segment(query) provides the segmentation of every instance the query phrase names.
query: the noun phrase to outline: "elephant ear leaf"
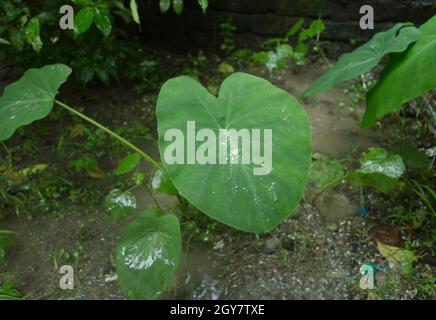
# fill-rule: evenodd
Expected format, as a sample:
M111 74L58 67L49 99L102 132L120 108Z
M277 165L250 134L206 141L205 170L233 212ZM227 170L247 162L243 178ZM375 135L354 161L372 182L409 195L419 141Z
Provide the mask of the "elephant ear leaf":
M4 89L4 93L0 98L0 141L8 139L19 127L27 125L34 121L46 117L50 112L59 88L67 79L71 72L71 68L62 64L46 65L39 69L28 69L25 73L19 80L9 85Z
M386 54L393 53L397 53L402 52L407 49L409 45L417 40L420 36L420 30L411 26L405 27L404 24L399 23L387 31L378 33L369 41L352 52L341 56L338 61L333 67L310 86L303 94L304 97L328 90L340 83L357 77L369 71L375 67Z
M166 82L161 89L157 104L157 112L159 139L159 147L164 166L177 191L198 209L210 217L225 224L244 231L258 233L270 231L289 216L297 206L302 196L309 174L311 154L311 136L309 119L305 111L294 97L263 79L244 73L233 73L222 84L217 98L191 77L177 77ZM165 137L167 133L178 132L184 137L193 136L187 126L190 122L196 128L208 133L207 142L198 140L193 142L193 154L196 158L207 145L212 158L203 164L196 161L190 164L184 162L168 163L166 159L174 143ZM226 140L227 132L231 130L238 134L238 144L228 150ZM251 155L264 148L265 159L271 159L269 163L256 164ZM251 130L258 132L259 144L250 146ZM243 146L244 134L250 148L247 153ZM243 162L243 156L248 154L250 161ZM216 151L221 146L225 146L222 153ZM269 130L271 142L266 141ZM185 150L179 155L185 159ZM269 145L270 155L266 154ZM260 140L262 130L264 138Z
M116 261L116 267L119 281L122 289L128 298L133 299L154 299L167 288L171 281L172 277L178 266L181 250L181 236L179 220L175 215L171 214L160 215L152 209L148 209L138 215L127 227L123 233L117 246Z
M420 27L421 35L418 41L405 52L395 57L389 64L382 74L378 83L367 95L367 105L362 124L363 127L370 127L380 118L388 113L399 109L401 105L418 97L424 94L428 91L436 87L436 15Z

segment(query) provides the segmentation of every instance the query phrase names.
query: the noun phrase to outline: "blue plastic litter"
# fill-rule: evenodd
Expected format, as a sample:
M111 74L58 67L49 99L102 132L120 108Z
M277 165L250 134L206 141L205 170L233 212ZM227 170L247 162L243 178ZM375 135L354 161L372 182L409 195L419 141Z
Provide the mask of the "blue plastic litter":
M369 216L369 212L361 205L357 205L357 207L361 213L362 213L365 218L368 218Z

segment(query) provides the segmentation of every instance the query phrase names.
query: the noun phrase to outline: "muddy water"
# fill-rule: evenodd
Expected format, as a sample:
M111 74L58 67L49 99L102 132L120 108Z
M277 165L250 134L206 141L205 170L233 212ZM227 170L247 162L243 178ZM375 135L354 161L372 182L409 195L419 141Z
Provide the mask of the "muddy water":
M346 96L340 89L333 89L333 90L303 99L299 99L311 119L314 151L336 157L342 157L351 152L356 151L360 152L365 150L369 147L375 145L378 139L373 131L363 129L359 127L359 119L361 119L363 108L358 108L353 111L338 108L338 102L347 100ZM316 67L312 66L305 69L303 73L289 75L284 75L280 82L282 83L282 87L297 97L301 95L307 87L322 74L322 70Z
M329 206L322 204L317 208L304 199L294 215L269 234L258 237L221 226L214 233L214 241L211 245L194 241L190 244L188 252L184 252L180 268L171 287L161 298L208 299L354 299L358 293L354 284L360 266L371 253L366 240L360 231L366 228L364 219L357 214L355 209L356 201L344 193L333 193ZM12 216L2 222L2 227L17 231L17 246L10 251L7 258L6 270L17 273L17 288L31 298L70 299L123 299L122 294L117 284L113 260L117 240L126 222L119 224L113 222L103 210L90 214L85 214L78 208L72 208L71 213L63 217L39 216L32 221ZM338 157L355 154L377 143L377 137L369 131L359 129L358 122L361 111L350 112L336 107L338 101L346 98L340 91L334 91L301 101L311 119L314 151ZM317 68L308 67L301 73L282 72L272 78L262 70L244 70L269 78L272 82L297 96L321 73ZM76 289L69 291L60 290L58 284L60 276L55 269L64 262L73 263L76 271ZM138 190L139 210L153 205L147 193ZM167 208L173 208L176 198L158 195ZM305 198L309 200L312 190L309 185ZM157 152L155 146L148 146L149 151Z

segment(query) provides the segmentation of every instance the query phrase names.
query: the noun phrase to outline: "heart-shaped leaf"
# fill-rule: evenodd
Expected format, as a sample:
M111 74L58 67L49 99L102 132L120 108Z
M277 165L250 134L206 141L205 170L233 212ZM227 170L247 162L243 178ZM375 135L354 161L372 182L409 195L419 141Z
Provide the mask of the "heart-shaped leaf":
M309 120L305 112L294 97L263 79L243 73L234 73L222 83L218 97L213 96L207 89L191 78L183 76L169 80L162 87L157 104L159 143L161 158L175 186L181 194L205 214L221 222L244 231L260 233L271 230L291 214L298 204L307 181L311 156L311 137ZM186 153L182 150L181 161L171 164L166 159L175 143L187 137L188 142L182 141L182 149L191 150ZM226 140L231 129L245 137L239 140L238 147L233 142L229 153ZM199 130L199 137L187 129L189 123ZM262 151L265 161L260 161L259 156ZM213 146L223 152L213 152ZM177 133L176 138L172 141L172 133ZM267 139L271 132L271 144Z
M419 38L420 32L417 28L411 27L404 27L401 23L396 25L387 31L378 33L369 41L352 52L341 56L337 63L306 90L302 96L307 96L328 90L341 82L350 80L367 72L374 68L386 54L394 52L401 52L407 49L408 46Z
M369 152L365 153L360 160L361 168L356 170L348 175L347 179L352 183L358 185L374 187L382 192L386 193L392 190L396 186L398 179L402 176L405 171L405 167L401 157L397 155L390 155L384 148L372 148Z
M67 66L59 64L45 66L39 69L28 69L25 73L18 81L7 86L4 90L3 96L0 99L0 140L6 140L14 133L17 128L29 124L34 121L46 117L50 112L52 108L55 96L57 95L59 87L66 81L72 70Z
M136 208L136 199L134 195L130 192L123 191L119 189L114 189L106 196L105 201L105 206L114 220L118 221L122 219L132 213Z
M167 214L160 216L153 210L149 209L139 214L126 228L117 246L116 261L116 267L119 281L122 289L126 296L132 299L153 299L165 290L169 284L175 271L178 267L181 248L181 235L178 217L171 214Z
M432 89L436 87L436 15L420 27L421 36L416 43L405 52L395 57L383 72L378 83L367 95L367 104L362 124L363 127L370 127L380 118L384 115L400 108L402 104L414 99Z

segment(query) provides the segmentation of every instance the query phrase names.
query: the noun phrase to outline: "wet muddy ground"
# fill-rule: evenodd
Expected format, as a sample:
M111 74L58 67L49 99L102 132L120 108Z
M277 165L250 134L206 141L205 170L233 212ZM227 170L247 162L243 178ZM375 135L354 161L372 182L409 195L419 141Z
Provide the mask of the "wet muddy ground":
M358 195L353 190L337 189L325 194L316 204L311 204L315 188L309 183L303 200L294 214L271 233L258 236L237 231L220 225L211 232L211 240L207 243L196 240L185 241L181 265L171 287L161 298L204 299L358 299L366 296L358 287L360 265L379 257L374 243L369 240L366 232L371 223L357 211ZM72 205L68 213L60 216L55 212L31 217L10 215L1 221L1 228L17 231L17 245L8 251L5 269L16 274L17 288L29 298L57 299L124 299L117 283L113 260L116 244L123 228L128 222L114 223L102 207L95 212L88 212L80 206ZM358 125L361 109L353 111L337 108L338 101L346 98L340 89L301 101L311 119L314 151L341 158L347 156L358 157L362 151L371 146L377 145L378 137L374 131L360 129ZM110 124L114 118L126 125L134 121L150 121L156 94L139 99L123 88L113 88L103 96L81 100L82 104L94 105L93 109L103 123ZM318 66L303 68L297 74L287 69L272 76L259 67L242 71L257 74L270 79L273 83L297 96L322 72ZM58 284L61 275L56 270L66 261L74 266L75 272L75 290L60 290ZM139 210L153 205L146 191L138 191ZM158 195L167 208L172 208L177 201L174 197ZM151 142L142 142L144 147L157 156L156 145ZM109 110L123 109L115 115L101 112L103 107ZM93 93L91 89L87 97L98 95L98 89ZM72 92L81 90L70 88Z

